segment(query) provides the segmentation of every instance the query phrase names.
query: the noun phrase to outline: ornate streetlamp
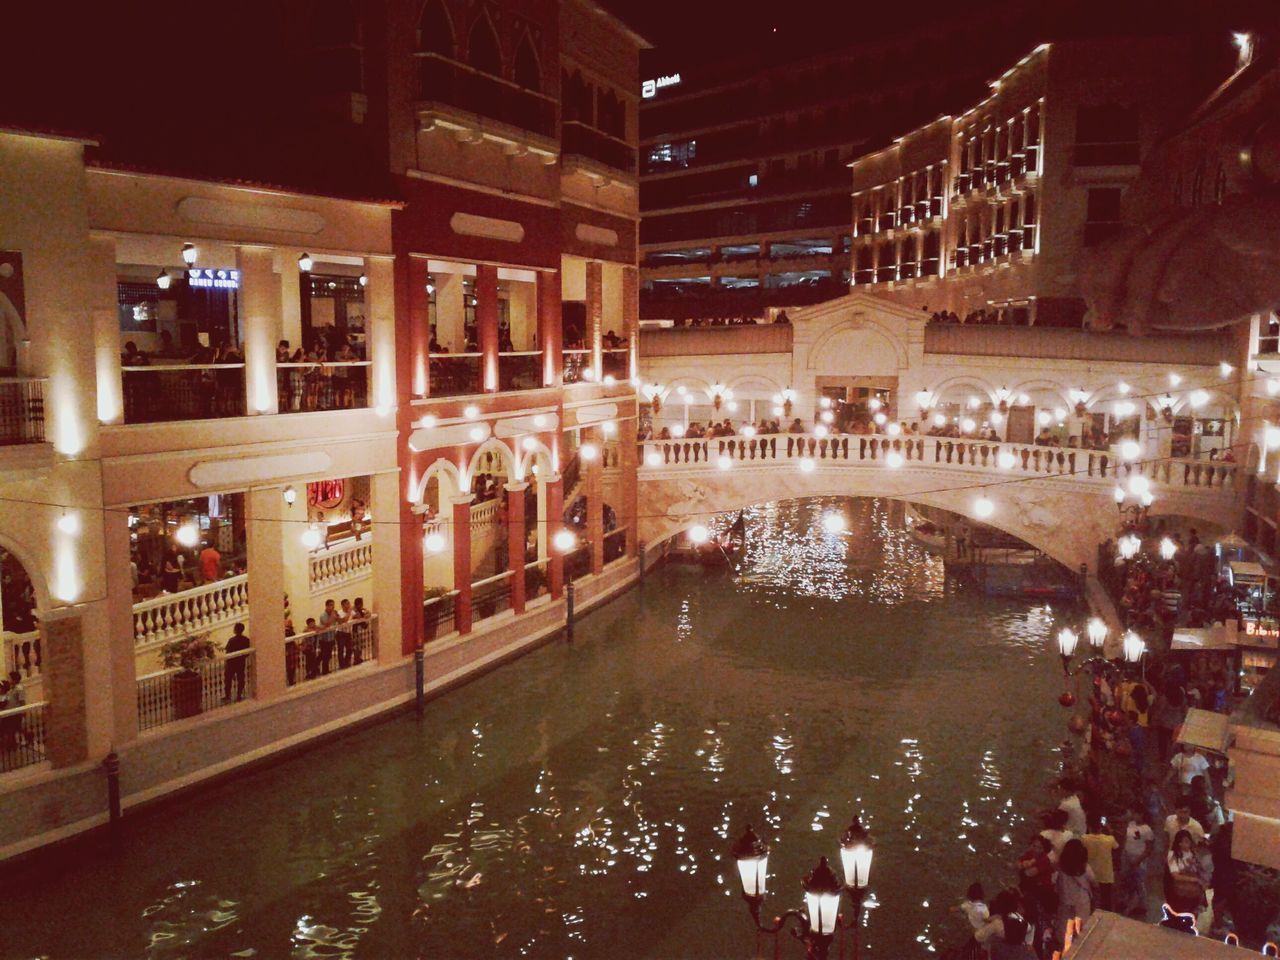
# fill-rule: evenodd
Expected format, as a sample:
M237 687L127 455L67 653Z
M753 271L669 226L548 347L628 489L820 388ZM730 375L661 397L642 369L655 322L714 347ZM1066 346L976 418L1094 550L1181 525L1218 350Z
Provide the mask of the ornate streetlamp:
M737 864L743 897L758 932L776 936L792 920L791 934L804 945L806 957L810 960L826 960L837 933L854 929L854 959L858 959L860 948L860 927L874 846L870 835L855 817L841 838L841 860L844 876L843 881L834 873L825 855L803 879L804 909L789 909L769 923L761 921L761 911L767 887L768 848L749 825L730 850ZM840 916L841 897L847 892L855 908L851 918L845 922Z

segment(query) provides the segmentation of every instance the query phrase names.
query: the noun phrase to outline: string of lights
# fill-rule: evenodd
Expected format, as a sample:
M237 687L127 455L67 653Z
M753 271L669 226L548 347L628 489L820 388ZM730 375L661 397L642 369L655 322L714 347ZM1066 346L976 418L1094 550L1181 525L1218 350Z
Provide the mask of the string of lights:
M903 497L988 490L1041 481L1066 479L1090 473L1088 464L1075 468L1031 475L999 476L986 480L917 489L902 492ZM64 511L59 523L68 522L66 511L108 515L115 514L132 515L132 508L123 506L81 505L0 495L0 502L47 508ZM930 440L962 446L972 445L1007 446L1009 441L961 437L889 436L882 434L862 435L834 434L826 439L829 444L841 440L862 439L903 443ZM1139 457L1130 458L1115 457L1117 467L1129 467L1126 477L1135 469L1167 462L1183 462L1182 457ZM1188 388L1188 393L1211 386L1245 385L1258 381L1280 384L1280 378L1267 375L1246 375L1232 379L1220 379L1204 386ZM745 439L739 435L719 438L686 438L644 442L677 446L687 444L742 443ZM254 518L252 522L311 526L315 521L308 518ZM1044 448L1050 455L1061 454L1094 453L1101 456L1111 455L1109 451L1092 451L1085 448L1049 448ZM1123 398L1131 402L1169 396L1168 390L1147 393L1126 393ZM362 526L381 526L402 527L408 520L371 518L363 522ZM658 513L638 513L627 518L636 521L646 519L673 519L669 510ZM451 517L441 515L429 518L431 523L446 528L455 524ZM1256 420L1270 423L1267 418L1259 416L1241 418L1236 416L1236 423L1241 424ZM772 462L780 464L791 462L799 463L808 458L789 456ZM786 434L771 434L752 439L762 443L766 437L781 439L797 436ZM692 519L705 516L707 511L694 511L676 517ZM1156 424L1156 430L1173 429L1171 425ZM846 460L832 459L830 463L846 463ZM922 461L916 461L921 466L930 467ZM712 465L708 456L707 466Z

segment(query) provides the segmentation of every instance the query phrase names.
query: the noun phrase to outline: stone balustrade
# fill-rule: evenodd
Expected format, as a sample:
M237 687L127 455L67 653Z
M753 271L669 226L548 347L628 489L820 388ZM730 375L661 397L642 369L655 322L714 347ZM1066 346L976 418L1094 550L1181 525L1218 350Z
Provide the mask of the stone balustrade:
M154 598L133 605L135 648L149 647L180 637L213 629L248 617L248 574L211 582L188 590L162 594Z
M773 434L757 436L649 441L640 445L642 473L658 470L704 470L741 465L785 464L803 469L849 464L897 469L914 467L941 470L985 471L1002 476L1056 476L1077 481L1124 485L1134 476L1144 476L1153 487L1177 488L1235 495L1237 483L1237 464L1218 461L1166 458L1124 460L1113 451L1048 447L992 441L912 436L858 435Z
M371 539L351 540L309 555L309 582L312 595L321 593L343 584L369 575L372 571L373 546Z

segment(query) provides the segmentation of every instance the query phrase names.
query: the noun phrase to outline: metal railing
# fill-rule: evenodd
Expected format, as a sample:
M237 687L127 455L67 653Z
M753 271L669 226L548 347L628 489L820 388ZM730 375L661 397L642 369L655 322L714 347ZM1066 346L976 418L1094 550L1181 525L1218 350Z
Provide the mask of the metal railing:
M242 574L175 593L167 593L133 605L134 639L137 648L212 629L248 617L248 574Z
M625 555L626 549L626 541L627 527L619 527L603 535L603 559L606 564Z
M367 576L372 572L373 546L371 539L346 541L327 550L311 554L309 558L309 581L311 593L315 595L350 581Z
M245 369L243 364L173 364L123 368L124 422L130 424L182 421L244 416L246 412L245 393Z
M169 669L136 678L136 691L138 725L140 732L213 711L254 696L253 650L245 650L201 663L194 671Z
M452 631L455 612L455 604L458 591L454 590L439 596L424 598L423 607L424 639L429 641L442 634L446 634ZM446 627L442 632L441 626Z
M924 332L924 352L934 354L1080 360L1105 360L1192 365L1214 365L1230 358L1226 345L1219 338L1198 334L1163 335L1158 337L1135 337L1128 334L1044 326L928 323Z
M1237 464L1217 461L1172 458L1127 462L1110 450L1052 447L991 441L912 436L854 435L771 434L758 436L646 442L640 445L641 463L648 469L686 468L715 469L721 456L740 463L776 463L810 461L813 467L855 463L892 468L915 465L936 469L957 468L988 471L997 475L1060 475L1078 481L1096 481L1114 485L1138 474L1167 487L1234 492L1237 485ZM895 453L901 460L890 460Z
M322 363L277 363L278 408L280 413L358 409L368 406L369 361L326 361Z
M37 702L0 711L0 772L7 772L42 762L45 758L47 703Z
M510 608L511 590L511 571L507 570L495 576L472 582L472 601L473 621L485 619Z
M584 382L589 379L585 372L591 368L591 349L566 349L562 351L563 363L562 383L568 384Z
M474 394L482 392L481 374L482 364L482 353L461 353L459 354L430 354L429 359L429 392L432 397Z
M504 391L513 391L539 389L542 385L542 361L543 355L541 351L507 351L499 354L498 368L499 378L499 390Z
M0 378L0 445L16 445L45 442L44 420L44 380L33 378Z
M38 629L24 633L5 632L1 635L3 643L3 652L0 656L0 663L3 667L3 680L16 670L24 680L40 676L42 663L41 639Z
M285 638L285 660L286 685L290 687L344 670L377 661L377 616L371 615L365 619L356 620Z
M602 352L602 376L612 376L618 381L627 381L630 377L630 350L626 347L619 348L605 348Z
M549 559L530 561L525 564L525 583L526 597L531 600L541 593L549 591L550 586L549 575Z
M418 63L419 97L422 104L436 103L448 105L553 139L556 135L556 101L551 97L525 89L500 78L483 73L468 65L431 52L415 53Z
M624 141L595 129L579 121L566 120L562 122L562 152L566 154L584 156L632 176L636 176L636 150Z

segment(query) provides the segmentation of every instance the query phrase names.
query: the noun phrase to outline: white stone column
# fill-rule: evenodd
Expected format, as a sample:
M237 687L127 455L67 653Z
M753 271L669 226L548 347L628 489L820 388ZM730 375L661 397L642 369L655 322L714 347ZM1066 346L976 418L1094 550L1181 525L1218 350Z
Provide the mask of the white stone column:
M366 257L365 270L368 281L365 293L366 303L366 335L367 357L371 362L369 392L370 403L379 411L389 411L396 405L396 362L394 257Z
M396 521L400 519L399 502L399 470L391 470L371 476L371 498L373 566L371 607L378 617L378 659L383 662L393 662L402 656L401 632L402 618L401 551L401 536ZM420 600L421 587L416 590Z
M122 347L117 299L116 244L113 237L92 236L89 243L91 315L92 319L96 375L97 417L102 424L118 424L123 422L123 402L122 377L120 356Z
M271 247L241 246L237 257L241 288L240 304L242 329L244 337L246 408L249 415L278 413L275 349L282 332L281 309L282 305L280 276L274 270L274 252Z
M306 525L305 519L285 524L285 503L281 486L253 489L246 494L246 523L249 600L249 633L254 651L255 695L256 699L270 699L283 693L285 689L284 612L284 577L282 565L283 540L285 536L300 537Z

